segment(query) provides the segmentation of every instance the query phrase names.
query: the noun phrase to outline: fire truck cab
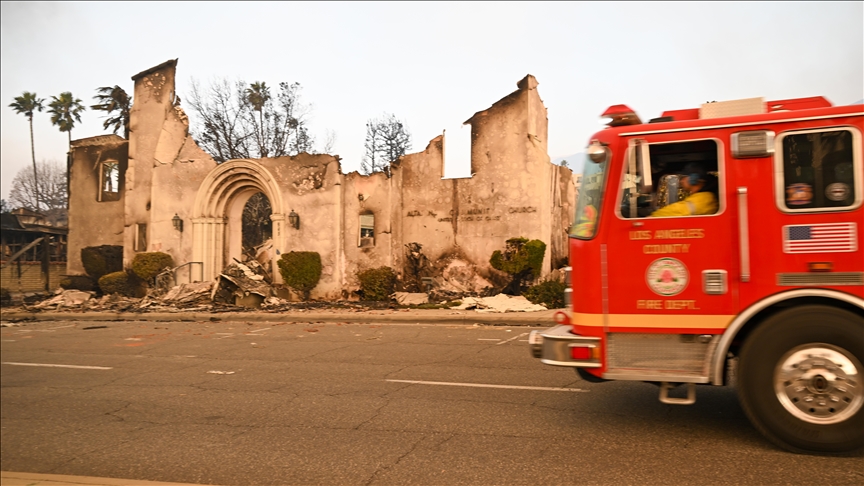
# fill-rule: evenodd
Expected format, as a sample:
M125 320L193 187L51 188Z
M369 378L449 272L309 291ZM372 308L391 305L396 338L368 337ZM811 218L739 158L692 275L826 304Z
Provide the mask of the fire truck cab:
M822 97L769 101L759 98L702 104L700 108L666 112L645 124L627 105L613 105L603 114L610 123L590 139L570 239L567 310L556 314L556 327L530 333L531 354L548 365L572 367L587 381L630 380L658 383L660 401L672 404L694 404L697 385L736 385L741 405L755 427L777 445L795 452L843 453L864 447L864 251L860 242L864 216L863 105L834 106ZM684 385L687 397L671 397L670 389Z

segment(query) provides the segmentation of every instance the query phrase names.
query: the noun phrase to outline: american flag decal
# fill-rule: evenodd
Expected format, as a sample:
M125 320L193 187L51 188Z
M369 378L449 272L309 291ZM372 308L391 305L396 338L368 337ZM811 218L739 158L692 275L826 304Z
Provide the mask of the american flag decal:
M857 251L857 232L856 223L830 223L828 224L788 225L783 227L783 247L784 253L812 253L835 252L852 252Z

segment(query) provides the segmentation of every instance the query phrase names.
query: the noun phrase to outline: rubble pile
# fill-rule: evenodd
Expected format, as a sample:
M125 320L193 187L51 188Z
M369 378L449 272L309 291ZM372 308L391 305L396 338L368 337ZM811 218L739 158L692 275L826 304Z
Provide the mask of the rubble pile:
M75 290L66 290L48 299L31 306L35 309L44 310L58 310L62 308L79 307L90 300L95 294L95 292Z
M420 305L425 304L429 302L429 295L425 293L396 292L393 294L393 298L399 305Z
M213 302L248 307L260 307L267 298L274 296L269 275L257 260L250 260L244 263L236 262L227 266L220 275L211 297Z
M475 310L479 313L527 312L542 311L547 309L544 305L530 303L524 296L511 296L504 294L499 294L493 297L478 298L476 297L469 297L463 300L461 305L452 308L456 310Z
M313 301L297 302L279 298L268 273L262 265L254 259L243 262L236 261L225 268L215 281L186 283L169 288L152 288L144 298L125 297L115 294L98 297L96 292L75 290L59 290L52 296L40 302L22 304L22 309L33 312L53 311L74 312L210 312L237 312L239 307L253 308L268 313L311 310L347 310L359 312L364 310L395 308L399 306L445 306L460 302L456 310L474 310L481 313L506 312L526 312L546 310L545 306L532 304L525 297L498 294L492 283L478 274L475 267L457 255L450 255L434 263L440 271L435 278L424 277L423 287L427 287L427 292L395 292L388 302Z

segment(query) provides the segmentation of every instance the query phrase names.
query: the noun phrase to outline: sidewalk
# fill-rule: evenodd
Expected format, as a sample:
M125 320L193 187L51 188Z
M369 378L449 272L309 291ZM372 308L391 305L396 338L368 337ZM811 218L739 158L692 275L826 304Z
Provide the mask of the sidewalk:
M52 321L110 321L197 322L240 321L253 322L339 322L372 323L489 325L500 326L526 326L549 327L555 324L553 318L557 310L529 312L486 313L473 310L429 309L345 310L338 309L309 311L299 310L269 313L265 311L204 313L198 312L154 312L150 313L112 312L28 312L15 308L10 310L0 309L0 321L6 323Z
M76 476L2 471L0 474L0 486L192 486L188 483L175 483L122 479Z

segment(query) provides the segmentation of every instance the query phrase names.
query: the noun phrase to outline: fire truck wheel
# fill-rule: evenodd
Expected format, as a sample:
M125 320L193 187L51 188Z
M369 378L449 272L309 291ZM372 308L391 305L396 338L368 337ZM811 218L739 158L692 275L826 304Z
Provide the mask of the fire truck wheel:
M864 319L846 310L820 305L810 305L786 309L768 318L747 339L741 351L739 366L739 397L742 407L756 428L775 444L793 452L848 453L864 447L864 328Z

